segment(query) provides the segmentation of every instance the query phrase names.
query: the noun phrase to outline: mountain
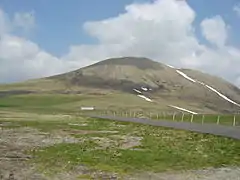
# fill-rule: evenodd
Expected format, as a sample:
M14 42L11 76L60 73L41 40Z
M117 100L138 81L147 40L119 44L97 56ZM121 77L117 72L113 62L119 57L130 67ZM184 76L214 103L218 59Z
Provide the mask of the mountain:
M149 107L155 108L159 107L159 109L163 108L176 107L187 109L200 113L215 113L213 112L229 113L238 112L240 109L240 90L235 86L220 78L194 70L186 69L176 69L170 66L162 64L146 58L134 57L124 57L120 58L114 58L101 61L97 63L71 72L44 78L6 86L0 88L0 90L8 90L12 88L16 90L24 90L33 91L40 90L46 92L50 92L60 93L64 92L73 93L78 93L109 94L123 94L130 97L135 96L140 99L141 99L136 106L141 106L140 101L153 101L151 102L143 102L147 107L146 103L151 104ZM117 102L115 103L111 102L111 105L117 106Z

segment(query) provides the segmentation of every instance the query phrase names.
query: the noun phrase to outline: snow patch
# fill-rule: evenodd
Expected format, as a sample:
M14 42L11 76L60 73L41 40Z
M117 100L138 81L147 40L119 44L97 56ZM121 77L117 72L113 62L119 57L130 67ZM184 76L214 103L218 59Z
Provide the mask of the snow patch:
M212 87L208 85L205 85L207 88L216 93L221 97L227 101L240 107L240 104L237 103L227 97L219 92L217 90Z
M192 114L199 114L197 113L192 111L179 107L171 105L169 105L170 107L180 110L191 113Z
M151 99L146 97L147 96L141 95L137 95L137 96L142 98L146 100L147 101L152 102L152 100Z
M197 81L188 76L184 73L178 70L176 70L177 72L178 73L184 77L185 78L192 82L196 83L196 82L206 87L217 94L222 98L231 103L240 107L240 104L237 103L227 97L219 92L217 90L210 86L200 81Z
M167 64L168 67L173 68L175 67L172 66Z
M175 71L186 79L195 83L196 83L196 81L188 76L184 73L178 70Z
M142 92L136 89L133 89L134 91L141 94Z
M147 91L148 91L148 89L144 87L141 87L142 90Z

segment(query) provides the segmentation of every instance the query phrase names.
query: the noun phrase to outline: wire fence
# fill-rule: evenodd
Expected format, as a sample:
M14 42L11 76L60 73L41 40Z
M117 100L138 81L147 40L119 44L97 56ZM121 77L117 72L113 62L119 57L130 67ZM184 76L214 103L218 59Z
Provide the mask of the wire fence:
M220 125L233 126L239 126L240 128L240 114L196 114L198 115L193 114L176 112L149 112L137 111L133 111L105 110L96 110L89 113L91 114L95 114L105 116L114 116L118 117L135 118L145 118L155 120L165 120L181 122L197 123L204 124L208 123Z

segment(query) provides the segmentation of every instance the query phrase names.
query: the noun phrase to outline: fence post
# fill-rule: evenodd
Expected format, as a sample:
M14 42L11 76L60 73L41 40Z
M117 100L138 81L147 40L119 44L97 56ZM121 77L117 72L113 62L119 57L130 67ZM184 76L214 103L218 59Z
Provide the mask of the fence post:
M233 125L234 127L236 124L236 116L234 114Z
M184 119L184 113L182 113L182 118L181 120L183 123Z
M204 120L205 116L203 114L202 116L202 124L204 124Z
M191 120L191 124L193 121L193 119L194 115L192 113Z
M218 115L217 121L217 125L219 125L220 117L220 115Z
M175 112L173 115L173 121L175 121Z

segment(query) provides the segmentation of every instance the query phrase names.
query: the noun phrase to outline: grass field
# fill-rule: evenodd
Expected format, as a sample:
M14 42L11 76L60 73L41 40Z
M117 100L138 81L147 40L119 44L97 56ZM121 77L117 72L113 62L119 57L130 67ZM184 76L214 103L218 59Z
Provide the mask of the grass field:
M22 110L30 112L34 111L37 112L57 112L55 111L62 112L75 112L75 113L79 112L81 106L93 106L99 109L119 109L126 110L130 108L134 110L142 110L151 108L155 105L149 106L148 102L144 101L136 96L122 93L117 93L109 93L105 95L103 94L96 95L88 94L41 94L19 95L8 96L0 98L0 108L5 108ZM164 105L159 105L159 107L164 109Z
M135 110L142 109L135 105L141 102L141 106L147 112L151 108L147 102L144 104L142 100L134 96L125 96L121 94L109 94L105 96L90 95L54 94L32 94L30 95L21 95L9 96L0 98L0 174L14 170L20 179L34 179L35 174L40 174L45 177L49 177L59 179L100 179L117 177L128 178L140 173L160 173L158 177L162 177L162 172L171 172L175 171L199 169L211 167L240 166L240 141L210 135L206 135L183 131L137 124L117 122L90 118L83 116L79 110L81 106L90 106L98 101L98 106L103 108L92 113L103 113L107 107L113 110L111 113L115 112L115 115L133 117L134 114L140 117L140 114L126 111L133 108ZM170 120L174 120L172 115L156 114L157 110L153 113L145 113L144 116L159 120L163 119ZM204 123L216 123L218 115L206 115ZM232 115L227 115L220 118L220 122L230 125L232 121ZM197 122L201 123L201 116L194 116L193 122ZM32 157L28 161L14 161L13 157L20 159L26 159L26 157ZM174 119L176 121L181 121L182 115L177 113ZM191 115L184 115L184 121L191 121ZM236 116L236 122L239 122L239 116ZM109 105L110 99L113 103ZM120 106L116 106L117 102ZM7 157L3 156L7 153ZM113 115L108 112L108 115Z
M66 140L50 143L47 147L40 144L44 141L39 141L38 147L29 147L25 149L24 153L33 157L28 163L36 164L36 168L38 172L45 174L45 176L53 176L59 173L72 171L76 168L80 166L85 168L84 172L75 175L80 177L87 176L91 177L94 172L101 172L109 176L114 174L121 177L140 172L158 172L178 170L198 169L209 167L236 166L240 165L240 158L239 153L240 145L240 141L207 135L150 126L95 119L71 116L67 117L58 115L41 115L36 122L34 114L27 115L29 119L21 120L20 117L24 118L27 114L15 112L15 118L18 115L19 119L9 118L7 112L2 112L0 123L11 123L4 126L3 132L13 129L16 133L19 129L26 128L37 129L39 134L46 133L45 141L49 142L54 141L54 135L58 135L58 139L64 137ZM30 144L32 136L27 136L22 133L19 137L24 136L30 142L24 142Z

